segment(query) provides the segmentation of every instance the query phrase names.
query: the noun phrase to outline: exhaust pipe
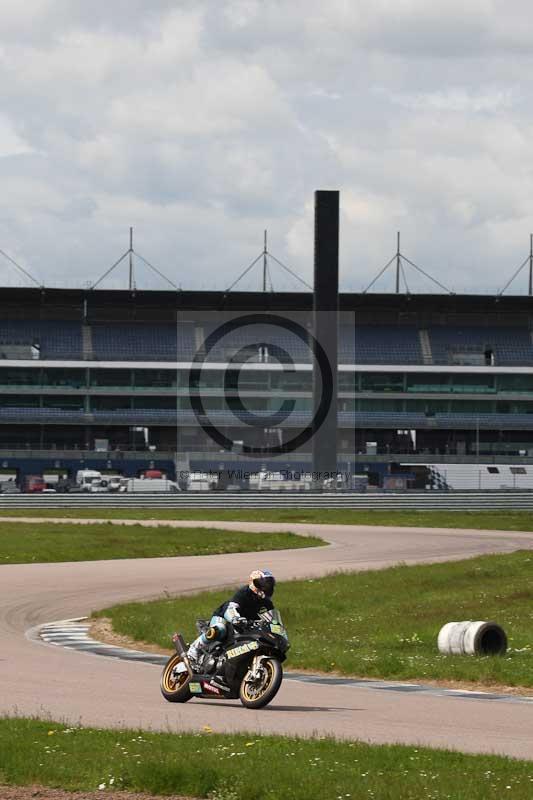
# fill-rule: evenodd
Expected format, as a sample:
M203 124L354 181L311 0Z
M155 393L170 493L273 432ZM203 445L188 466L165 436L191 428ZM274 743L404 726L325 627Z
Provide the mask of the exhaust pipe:
M194 674L192 669L188 658L186 645L182 635L178 633L174 633L172 637L173 642L177 652L181 657L186 667L190 677L192 678Z

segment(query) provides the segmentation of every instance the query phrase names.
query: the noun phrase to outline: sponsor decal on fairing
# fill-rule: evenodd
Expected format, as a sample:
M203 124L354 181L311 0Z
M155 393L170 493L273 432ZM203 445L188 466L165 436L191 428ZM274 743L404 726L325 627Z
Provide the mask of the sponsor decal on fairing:
M228 659L234 658L257 649L259 648L259 644L256 641L244 644L230 650L228 650L226 654Z
M220 694L220 690L215 686L209 683L204 681L202 685L203 685L203 689L218 695Z

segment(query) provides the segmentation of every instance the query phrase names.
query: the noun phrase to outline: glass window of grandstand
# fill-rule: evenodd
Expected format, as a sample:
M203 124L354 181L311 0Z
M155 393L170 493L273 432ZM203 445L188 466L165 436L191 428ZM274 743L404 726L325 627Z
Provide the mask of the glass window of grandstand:
M16 394L7 394L5 395L0 395L0 407L9 408L34 408L39 407L39 397L35 395L25 395L22 397Z
M446 393L451 391L451 376L447 374L423 373L406 373L406 391L414 393L425 393L429 392L436 393Z
M223 396L202 396L202 405L205 410L221 410L223 407ZM180 397L178 400L178 408L182 410L192 411L192 409L189 397Z
M282 409L282 402L289 404L292 411L303 412L311 411L312 407L312 398L301 397L291 400L283 400L276 398L271 398L267 401L263 399L262 403L262 407L267 409L268 413L274 413L274 412Z
M405 404L405 410L409 412L414 412L426 414L428 417L437 413L448 413L449 401L447 400L431 400L419 399L417 400L408 400Z
M218 390L223 392L224 382L224 372L219 370L201 369L198 381L198 375L190 379L188 371L180 374L180 386L188 387L192 389Z
M14 386L18 387L31 386L39 386L41 382L41 372L40 368L33 369L17 368L0 368L0 386Z
M44 449L83 449L85 441L85 437L83 429L75 426L47 425L41 428L41 444Z
M279 398L271 398L253 397L239 398L230 396L224 399L224 408L233 411L241 411L241 402L245 410L259 414L272 415L281 410L283 406ZM312 406L312 400L309 398L298 398L291 401L284 402L290 402L289 414L293 412L303 412L310 411Z
M402 373L361 373L361 391L372 392L404 392L404 377Z
M201 399L204 410L221 410L223 406L223 396L208 396L202 395ZM176 399L176 406L178 410L185 411L192 411L192 408L189 396L181 396Z
M263 411L269 409L270 405L269 399L264 398L250 397L244 398L246 399L235 397L224 398L224 408L230 410L234 409L238 411L241 407L240 402L244 406L245 410L252 411ZM279 401L275 406L279 409Z
M253 370L241 369L238 373L238 387L240 391L267 390L269 389L269 374L263 370Z
M153 409L170 410L175 411L177 406L177 398L173 395L169 396L157 397L150 396L140 397L135 397L133 400L133 407L136 409Z
M491 393L495 391L495 379L494 375L484 374L477 375L456 373L450 376L452 381L452 389L453 393L475 394Z
M496 404L496 409L497 413L504 413L516 414L533 413L533 402L510 400L512 401L498 401Z
M309 371L280 371L271 372L271 388L284 392L310 392L312 389L312 373Z
M149 389L174 388L177 386L177 377L176 370L138 369L134 371L134 384L136 388ZM180 385L184 385L182 377L182 373L180 373Z
M353 412L357 410L357 401L353 398L339 398L337 406L338 407L338 411L343 412Z
M131 399L127 396L103 396L101 397L91 397L91 410L96 411L104 410L109 411L116 410L129 409L131 406Z
M345 372L343 371L338 373L338 392L348 392L352 393L357 390L358 374L351 372Z
M45 368L43 371L43 386L52 388L69 389L84 389L86 384L86 377L85 370L81 369L55 368Z
M389 412L394 411L398 412L403 411L404 400L386 400L379 398L369 400L359 400L359 407L360 411L378 411Z
M90 372L90 383L91 387L107 387L111 388L120 387L131 387L131 370L127 369L92 369Z
M467 413L473 415L489 414L494 412L494 403L489 401L475 400L454 400L450 402L450 413Z
M497 375L497 383L498 391L501 392L526 393L533 392L533 375L527 374L516 374L512 375Z
M5 448L27 450L39 447L41 440L41 427L25 425L24 426L6 425L0 426L0 447Z
M84 411L84 397L81 395L69 395L65 396L55 395L44 395L42 399L42 407L49 409L59 409L67 411Z

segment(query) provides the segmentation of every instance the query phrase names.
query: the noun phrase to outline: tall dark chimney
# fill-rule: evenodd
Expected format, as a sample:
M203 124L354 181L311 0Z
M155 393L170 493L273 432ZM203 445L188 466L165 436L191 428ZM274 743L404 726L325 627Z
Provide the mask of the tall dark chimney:
M322 481L326 473L337 472L337 401L338 325L339 245L339 191L315 191L315 239L314 262L314 337L321 346L331 367L331 403L324 421L315 429L312 442L313 462L313 471L318 478L317 483ZM319 405L323 391L322 380L320 365L315 356L313 370L313 403L315 415Z

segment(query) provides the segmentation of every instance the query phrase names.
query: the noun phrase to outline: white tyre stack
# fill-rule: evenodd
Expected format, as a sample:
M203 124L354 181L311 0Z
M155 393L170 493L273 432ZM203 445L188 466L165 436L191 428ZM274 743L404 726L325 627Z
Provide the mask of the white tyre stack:
M501 626L494 622L484 621L462 621L460 622L449 622L441 628L438 637L438 648L440 653L450 655L503 655L507 649L507 635Z

